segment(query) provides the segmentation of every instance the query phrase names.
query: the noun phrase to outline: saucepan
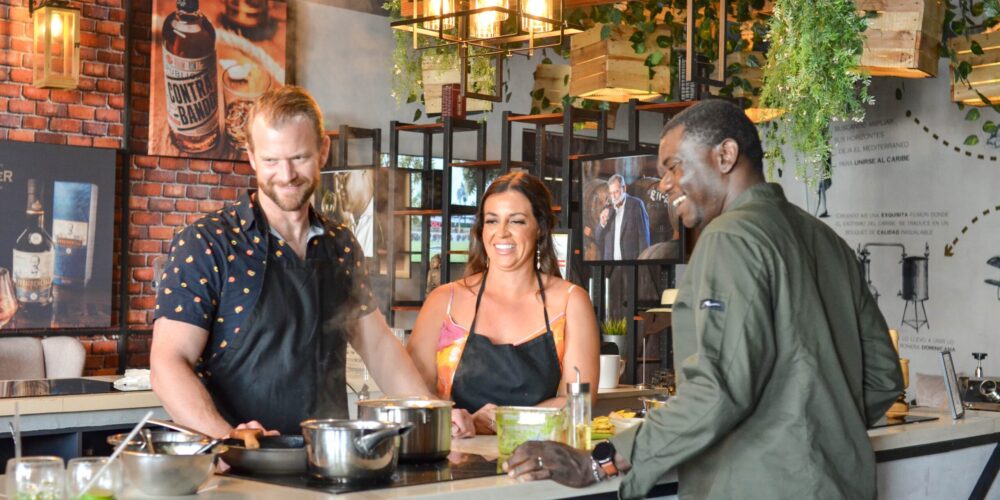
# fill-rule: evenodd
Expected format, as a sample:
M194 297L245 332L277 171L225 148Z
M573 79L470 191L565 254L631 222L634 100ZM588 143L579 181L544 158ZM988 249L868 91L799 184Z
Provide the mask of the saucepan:
M431 461L446 458L450 452L451 438L451 410L454 403L449 401L415 397L416 398L383 398L358 402L358 417L362 419L413 425L413 429L401 438L399 459L406 461Z
M412 424L390 423L366 420L312 419L301 422L306 448L308 470L311 475L323 480L338 482L369 481L382 481L390 479L398 462L400 436L405 434L412 428Z

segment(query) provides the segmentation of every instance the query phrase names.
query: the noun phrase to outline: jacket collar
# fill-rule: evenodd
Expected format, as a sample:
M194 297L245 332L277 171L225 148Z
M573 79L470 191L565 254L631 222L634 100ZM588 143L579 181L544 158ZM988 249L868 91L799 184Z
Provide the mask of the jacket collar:
M730 205L725 209L723 213L737 209L754 201L773 202L784 202L786 199L782 188L778 183L761 182L750 187L736 197Z

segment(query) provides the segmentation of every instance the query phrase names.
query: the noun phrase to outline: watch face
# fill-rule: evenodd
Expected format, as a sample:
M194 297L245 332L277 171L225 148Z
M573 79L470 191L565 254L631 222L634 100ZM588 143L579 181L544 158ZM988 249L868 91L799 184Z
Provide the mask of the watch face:
M591 456L599 462L611 460L613 459L614 451L613 445L607 441L603 441L596 444Z

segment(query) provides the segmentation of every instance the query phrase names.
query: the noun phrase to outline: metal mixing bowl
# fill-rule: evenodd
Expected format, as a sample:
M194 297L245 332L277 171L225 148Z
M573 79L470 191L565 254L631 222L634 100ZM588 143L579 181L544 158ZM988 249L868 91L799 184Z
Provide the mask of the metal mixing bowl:
M137 488L148 495L167 496L188 495L193 494L213 474L216 457L227 450L226 446L219 443L206 452L199 454L192 453L211 441L202 437L173 431L155 431L151 433L157 454L148 454L144 448L144 442L140 439L132 439L122 453L121 458L127 478ZM118 434L107 437L108 443L116 446L125 438L127 434Z
M213 474L217 455L228 448L224 445L216 445L210 452L194 455L147 454L143 452L123 451L121 457L127 477L135 487L147 494L161 496L192 495Z
M211 441L207 437L176 431L152 431L150 433L156 452L171 455L191 455ZM126 450L147 452L143 438L137 435L127 445ZM127 434L123 433L109 436L106 441L112 446L117 447Z

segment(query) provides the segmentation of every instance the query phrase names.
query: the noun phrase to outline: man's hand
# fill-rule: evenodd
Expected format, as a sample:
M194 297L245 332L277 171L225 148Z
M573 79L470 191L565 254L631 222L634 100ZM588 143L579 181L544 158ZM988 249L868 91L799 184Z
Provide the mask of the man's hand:
M610 214L610 210L606 207L600 212L599 221L602 228L606 228L609 218Z
M473 416L466 409L453 409L451 414L452 426L452 438L467 438L474 437L476 434Z
M519 446L508 460L503 464L503 468L509 476L520 481L529 481L545 479L551 479L561 484L572 487L583 487L596 482L591 464L591 458L588 453L557 442L549 441L529 441Z
M475 412L472 416L475 426L475 430L477 434L482 434L489 435L496 434L496 404L488 403Z

